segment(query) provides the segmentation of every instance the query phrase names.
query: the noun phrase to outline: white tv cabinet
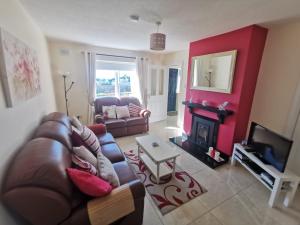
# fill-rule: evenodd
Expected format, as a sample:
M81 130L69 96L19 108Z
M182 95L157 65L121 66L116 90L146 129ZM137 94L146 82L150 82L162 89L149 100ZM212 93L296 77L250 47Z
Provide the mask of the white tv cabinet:
M251 152L246 151L245 147L238 143L234 144L233 154L231 160L231 166L235 165L237 161L243 166L255 177L271 191L271 195L268 203L270 207L275 207L276 203L281 192L284 192L285 195L283 203L285 207L289 207L294 198L296 192L300 181L300 177L287 170L283 173L279 172L277 169L270 165L264 163ZM246 158L248 162L250 161L257 166L263 171L267 173L274 178L274 185L267 184L261 177L261 175L256 173L245 161ZM244 160L239 157L243 154Z

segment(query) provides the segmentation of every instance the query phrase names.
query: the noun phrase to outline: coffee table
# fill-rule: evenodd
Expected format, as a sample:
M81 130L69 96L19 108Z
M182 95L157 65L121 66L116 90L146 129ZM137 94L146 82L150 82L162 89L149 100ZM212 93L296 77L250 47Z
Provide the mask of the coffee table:
M176 158L180 155L176 149L176 146L169 143L154 135L147 135L140 137L136 137L136 141L138 146L138 155L139 159L143 161L146 166L154 176L156 179L157 184L159 184L160 178L170 174L174 175L176 163ZM173 165L173 169L166 165L167 161L171 161ZM153 147L153 143L157 143L158 145L157 147Z

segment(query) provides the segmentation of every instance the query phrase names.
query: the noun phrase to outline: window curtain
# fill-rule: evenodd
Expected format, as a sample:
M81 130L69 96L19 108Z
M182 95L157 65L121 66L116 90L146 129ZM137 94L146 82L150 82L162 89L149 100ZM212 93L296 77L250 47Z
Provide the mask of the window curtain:
M149 66L149 59L144 57L137 57L136 61L137 69L137 73L138 77L141 100L141 101L145 108L147 108L147 78Z
M94 104L96 89L96 53L92 52L84 52L85 60L86 71L87 91L87 100L88 104L87 115L87 124L92 124L94 120Z

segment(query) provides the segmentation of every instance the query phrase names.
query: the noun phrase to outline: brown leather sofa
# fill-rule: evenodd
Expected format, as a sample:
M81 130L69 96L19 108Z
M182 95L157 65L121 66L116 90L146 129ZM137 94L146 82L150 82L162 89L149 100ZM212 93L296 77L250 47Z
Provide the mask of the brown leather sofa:
M143 185L136 176L127 162L123 154L110 133L98 134L102 149L103 154L112 162L120 181L121 186L113 190L109 195L99 198L91 198L83 194L75 187L66 174L66 168L71 167L71 155L72 143L70 137L71 127L69 118L64 113L51 113L43 119L41 125L37 128L33 138L29 142L25 144L12 160L4 178L2 192L2 201L12 210L16 212L31 224L36 225L100 225L104 224L137 225L142 224L143 216L145 190Z
M112 105L121 106L129 105L130 102L136 105L141 106L141 105L138 99L134 97L121 97L120 99L115 97L102 97L96 99L94 103L95 109L95 123L103 123L106 125L108 132L112 133L113 137L118 137L137 134L142 133L149 131L149 123L150 111L138 117L133 117L121 119L106 119L103 117L102 106L108 106Z

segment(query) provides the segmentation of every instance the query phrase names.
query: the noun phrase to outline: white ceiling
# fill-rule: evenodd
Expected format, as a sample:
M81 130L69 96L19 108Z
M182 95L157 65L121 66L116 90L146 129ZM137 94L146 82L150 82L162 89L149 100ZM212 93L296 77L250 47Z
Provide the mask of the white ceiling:
M254 24L267 24L274 21L278 21L292 18L300 16L300 0L21 0L24 6L33 17L47 36L51 38L55 38L101 46L125 49L138 50L149 50L149 34L157 30L154 22L158 19L162 19L162 24L159 31L167 34L167 38L166 51L171 51L187 49L189 42L210 36L222 33L249 25ZM129 14L139 14L142 20L137 23L130 21Z

